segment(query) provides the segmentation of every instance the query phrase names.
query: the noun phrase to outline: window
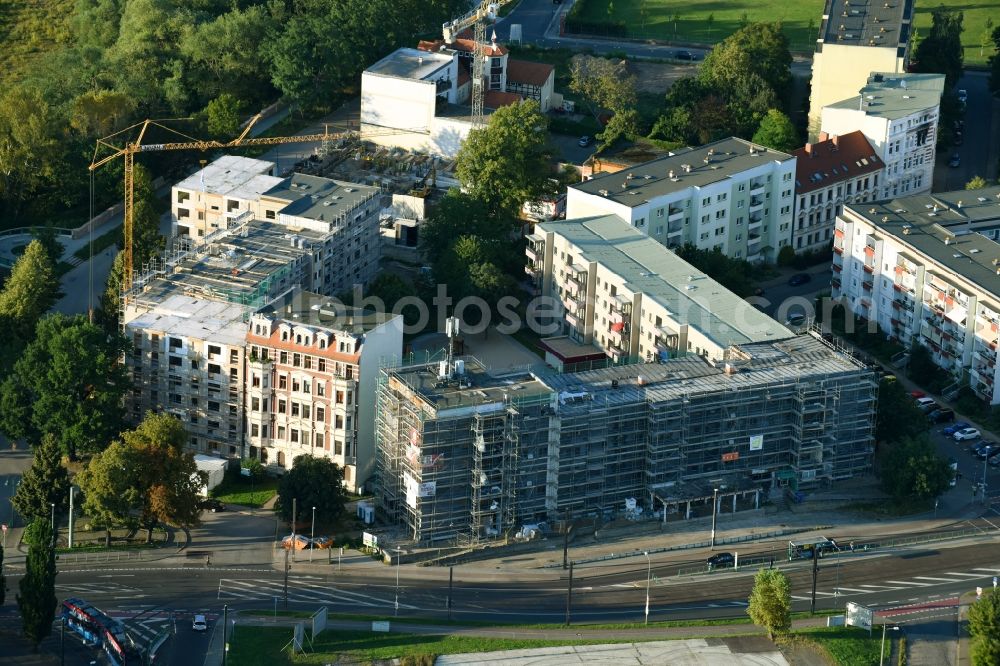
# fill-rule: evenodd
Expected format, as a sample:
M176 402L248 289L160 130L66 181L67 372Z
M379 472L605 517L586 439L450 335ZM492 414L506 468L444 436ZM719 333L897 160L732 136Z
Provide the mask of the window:
M321 397L325 397L325 385L322 381L316 384L316 395Z
M298 352L293 354L293 359L292 363L293 367L300 367L301 365L301 356Z
M208 356L210 360L221 354L221 347L213 345L208 345Z
M183 191L177 191L177 203L183 203L187 202L190 198L190 193Z
M317 369L322 372L326 372L326 360L324 359L318 359L317 362ZM322 345L322 340L321 343Z
M178 367L182 366L182 358L175 356L170 356L168 362L170 366L174 366Z
M277 412L281 414L286 414L287 410L286 406L287 404L285 399L279 399L277 405Z
M251 437L258 437L259 435L259 428L258 424L251 424Z
M221 373L221 367L217 364L208 364L208 372L210 375L219 374Z
M315 433L315 446L319 448L324 448L324 437L323 433Z
M251 399L251 411L255 411L253 412L259 411L260 403L259 398L255 397L254 397L252 398Z
M254 374L251 379L252 387L259 388L260 386L261 381L260 380L260 376L256 374Z
M315 411L315 420L319 422L325 422L325 407L317 407Z
M303 367L306 369L311 369L312 365L312 357L305 355L303 361Z
M180 219L185 219L190 217L190 210L185 208L177 208L177 217Z
M342 391L336 391L335 398L335 403L338 404L343 404L344 402L344 392Z
M265 218L269 220L273 220L277 217L274 210L266 210L265 213Z
M302 418L305 419L309 419L310 417L310 406L307 404L303 404L302 407Z
M208 410L216 412L220 411L220 405L218 402L212 401L208 401Z
M292 383L292 391L295 392L299 392L300 390L300 384L299 380L293 378Z
M277 439L282 440L286 439L285 438L285 427L280 425L278 426L277 427Z
M288 355L286 351L281 351L279 354L279 362L282 364L287 364L288 362Z
M287 389L287 375L279 375L278 379L279 389Z
M291 417L300 417L300 404L297 402L291 402Z
M343 416L341 415L336 415L335 418L334 427L337 429L341 429L344 427Z

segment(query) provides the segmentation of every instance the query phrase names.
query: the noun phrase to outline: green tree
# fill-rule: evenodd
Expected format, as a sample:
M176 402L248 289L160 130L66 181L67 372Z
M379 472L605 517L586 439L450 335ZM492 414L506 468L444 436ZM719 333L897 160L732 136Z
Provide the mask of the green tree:
M878 403L876 419L876 442L892 442L904 439L917 437L926 430L926 418L903 387L900 382L882 380L879 385Z
M130 118L135 108L135 102L127 93L104 89L93 91L87 91L73 99L71 108L69 121L72 128L84 136L90 138L102 138L122 128L126 120Z
M961 42L961 36L963 29L963 12L939 7L932 12L932 26L927 37L922 40L914 52L913 71L945 74L946 80L946 89L952 89L962 75L963 65L963 50Z
M783 245L779 251L777 257L777 262L779 266L785 266L785 267L793 265L796 255L794 248L790 245ZM755 142L758 142L756 138L755 136Z
M881 457L880 474L883 488L898 500L928 500L936 498L948 489L952 476L952 471L947 461L938 455L934 443L924 434L914 437L907 437L896 441L887 447Z
M678 25L681 19L681 14L676 10L672 15L671 20L673 24L674 30L674 36L676 40L678 32Z
M968 629L973 641L971 652L973 666L994 666L1000 663L1000 594L990 590L969 607L968 618Z
M0 315L6 315L12 319L16 328L14 333L23 340L30 339L40 318L55 302L58 291L58 281L55 276L53 263L49 253L40 241L32 240L15 263L10 276L0 292Z
M770 109L762 120L753 138L753 142L760 144L772 149L788 153L796 149L801 143L796 130L788 116L776 109Z
M920 386L940 385L942 377L942 370L933 360L931 353L924 345L914 344L909 353L909 359L907 363L907 376Z
M700 249L689 243L677 249L677 255L721 284L727 289L742 297L750 296L754 291L753 268L748 262L731 258L716 249Z
M778 636L787 634L791 627L791 610L790 585L787 577L781 570L761 568L755 576L754 585L748 600L747 612L753 622L767 631L769 637L772 641Z
M995 51L988 59L989 71L990 71L989 80L989 87L994 96L1000 94L1000 26L993 29L991 36Z
M139 506L138 494L131 481L138 476L138 459L127 445L120 441L115 441L103 451L93 456L86 467L76 478L80 486L83 497L82 510L90 519L94 526L105 530L105 546L110 547L112 529L124 526L133 526L137 523L133 513Z
M626 60L616 61L606 58L577 53L570 61L570 89L583 97L589 106L594 117L598 117L600 110L606 109L616 113L634 110L637 102L636 77L628 72L628 66Z
M992 36L993 28L994 24L992 18L987 17L984 23L984 28L980 38L980 57L984 57L986 48L992 48L993 43Z
M487 127L471 131L456 157L455 173L464 190L484 203L488 212L498 219L514 219L524 202L536 199L546 190L549 171L549 157L546 146L548 122L535 101L528 100L500 108L491 115Z
M980 176L976 175L970 181L966 183L965 188L967 190L975 190L984 188L989 186L988 181Z
M103 330L110 334L117 334L119 327L118 321L124 270L124 251L117 251L107 278L105 288L100 299L100 303L96 318Z
M638 112L634 109L626 109L615 113L610 119L603 131L597 135L601 142L602 148L611 145L620 138L631 140L635 140L639 135L639 128L640 120Z
M57 264L63 255L65 250L62 244L58 239L58 235L55 227L51 225L46 225L37 227L32 230L32 237L42 244L50 260L53 265Z
M71 317L54 313L39 321L36 338L28 345L11 374L0 386L0 428L9 438L39 441L46 433L56 438L62 451L72 459L80 452L93 453L102 450L120 430L123 417L123 398L130 385L127 375L118 360L125 348L125 339L119 335L110 335L81 316Z
M32 199L45 188L56 185L60 176L62 163L57 114L51 107L42 93L23 85L15 85L6 89L0 96L0 195L7 205L6 218L12 221L17 219L21 206Z
M67 470L62 464L61 453L58 443L52 435L46 435L34 449L32 465L24 474L11 501L18 513L28 521L39 519L49 519L51 514L51 505L55 504L58 516L66 512L70 483Z
M135 270L140 270L143 264L161 256L165 246L165 240L160 231L160 215L158 211L155 191L149 171L139 163L134 166L133 194L134 198L133 213L133 258ZM118 244L124 248L124 238Z
M33 522L30 530L26 530L26 536L30 533L31 537L25 562L25 573L19 583L17 602L22 621L23 636L31 642L36 652L40 643L50 634L58 601L55 594L56 567L52 532L48 519L38 519Z
M223 93L208 103L205 111L207 126L210 135L218 139L230 139L236 136L240 130L242 104L237 98L228 93Z
M787 103L791 82L790 68L792 60L787 39L778 23L751 23L737 31L715 46L707 55L699 73L701 79L712 84L725 94L736 89L741 79L757 76L766 84L783 104Z
M419 246L421 252L433 266L448 252L458 237L464 234L481 238L500 241L508 237L512 227L507 224L498 224L497 220L491 216L484 202L477 198L456 188L452 188L431 208L424 224L420 229Z
M263 479L265 472L263 464L257 458L246 458L241 461L241 468L245 470L249 473L250 477L257 481Z
M319 458L307 455L296 456L291 469L281 477L278 488L277 510L282 519L289 521L293 520L293 499L297 500L297 505L300 517L315 506L317 519L322 522L331 523L340 517L343 513L346 496L343 486L343 470L334 462L326 458Z

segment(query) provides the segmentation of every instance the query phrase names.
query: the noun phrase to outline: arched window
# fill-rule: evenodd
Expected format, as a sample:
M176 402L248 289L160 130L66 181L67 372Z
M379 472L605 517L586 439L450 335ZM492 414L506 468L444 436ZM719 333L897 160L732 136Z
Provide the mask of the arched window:
M285 456L284 452L279 451L278 453L277 462L278 466L283 467L285 467Z
M266 448L262 448L260 452L260 459L263 464L267 464L268 460L268 451Z

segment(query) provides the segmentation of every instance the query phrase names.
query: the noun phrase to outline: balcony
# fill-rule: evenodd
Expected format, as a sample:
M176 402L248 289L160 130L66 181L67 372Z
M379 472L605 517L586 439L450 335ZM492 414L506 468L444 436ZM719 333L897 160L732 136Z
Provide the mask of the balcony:
M540 248L529 242L525 250L526 254L530 261L542 261L544 252L544 247Z
M759 181L752 181L750 185L750 194L753 195L762 194L764 190L765 186L765 181L761 180Z
M874 274L875 270L875 266L866 262L866 263L863 264L863 268L864 272L870 274Z
M835 276L831 278L831 286L835 289L840 289L842 283L840 278L836 276Z
M837 254L842 256L844 251L843 247L838 245L835 241L833 248L833 252Z
M565 314L565 320L570 326L579 330L583 330L583 321L581 316L568 310Z
M759 211L763 207L764 203L764 197L760 196L752 196L749 203L749 208L750 212Z
M684 209L680 208L670 208L668 214L668 222L677 222L682 220L684 215Z
M541 279L543 272L541 264L533 262L529 262L525 267L525 271L528 276L535 280Z
M566 269L566 275L569 280L581 286L586 286L587 282L588 272L587 268L574 265L568 265Z
M873 290L874 285L872 280L867 280L862 282L862 287L865 291L870 292L874 291Z
M623 339L629 336L631 328L629 323L625 321L613 322L613 321L608 324L608 330L611 334Z

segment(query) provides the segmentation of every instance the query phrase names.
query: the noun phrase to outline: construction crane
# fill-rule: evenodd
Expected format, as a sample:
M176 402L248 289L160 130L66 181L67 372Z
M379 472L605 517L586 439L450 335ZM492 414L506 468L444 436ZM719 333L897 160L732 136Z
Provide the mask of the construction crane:
M495 21L498 9L511 0L482 0L480 4L464 15L449 22L443 23L443 37L446 44L451 44L463 32L469 28L473 27L472 81L471 100L473 129L484 127L485 64L488 57L485 35L487 21Z
M355 135L362 139L373 136L394 134L413 133L417 130L399 129L381 129L370 132L360 132L356 130L345 130L331 133L327 124L323 133L280 137L264 137L248 138L250 131L262 116L258 113L247 123L238 137L227 142L195 139L160 123L167 121L145 120L97 141L94 156L89 168L91 172L120 157L124 158L124 251L123 292L128 293L134 281L133 246L134 176L134 160L137 153L168 151L225 149L323 141L333 141ZM185 139L186 141L144 144L143 140L151 126L160 128ZM100 156L104 150L112 150L111 154ZM117 141L125 141L120 146Z

